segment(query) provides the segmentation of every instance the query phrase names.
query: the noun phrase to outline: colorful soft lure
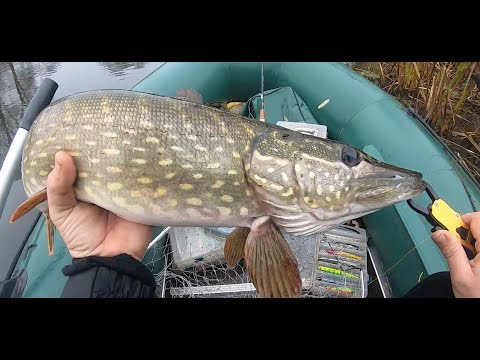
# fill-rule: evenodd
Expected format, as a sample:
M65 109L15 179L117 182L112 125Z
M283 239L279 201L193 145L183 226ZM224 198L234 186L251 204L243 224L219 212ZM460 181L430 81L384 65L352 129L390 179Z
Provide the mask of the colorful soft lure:
M338 250L327 250L328 255L329 254L345 256L346 257L357 260L362 260L362 257L346 252Z
M329 267L323 266L319 266L318 270L328 273L338 275L343 275L350 278L358 278L358 276L354 274L353 274L340 270Z

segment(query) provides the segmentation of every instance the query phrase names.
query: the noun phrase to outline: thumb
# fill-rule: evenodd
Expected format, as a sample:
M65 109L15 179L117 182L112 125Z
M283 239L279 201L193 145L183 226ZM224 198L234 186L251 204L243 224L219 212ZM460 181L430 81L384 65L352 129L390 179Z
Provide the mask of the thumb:
M472 273L472 270L467 256L457 237L451 232L444 230L438 230L432 234L432 238L443 254L447 262L451 272L452 277L462 277L467 276Z
M49 175L47 181L47 189L48 203L50 216L55 217L55 214L61 213L74 207L78 202L73 191L73 187L76 177L76 168L73 159L66 152L58 152L55 156L55 166L53 170Z

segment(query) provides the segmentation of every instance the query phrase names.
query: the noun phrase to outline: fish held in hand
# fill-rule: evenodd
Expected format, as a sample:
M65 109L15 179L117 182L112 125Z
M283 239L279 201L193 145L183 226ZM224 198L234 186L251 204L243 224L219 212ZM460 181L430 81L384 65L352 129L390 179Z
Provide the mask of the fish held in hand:
M218 227L226 226L239 228L227 237L224 250L227 262L233 266L244 257L247 271L260 295L264 297L299 297L301 293L301 280L296 261L281 231L297 236L307 235L322 231L396 203L407 200L421 193L426 188L420 173L379 162L356 148L334 141L310 136L204 105L173 98L123 90L98 90L65 97L51 104L39 114L29 133L22 157L22 180L28 199L13 213L12 222L35 207L48 216L48 204L45 190L48 173L53 169L55 152L66 151L73 158L78 173L73 188L78 200L95 204L131 221L149 225ZM52 227L48 226L49 252L53 243Z

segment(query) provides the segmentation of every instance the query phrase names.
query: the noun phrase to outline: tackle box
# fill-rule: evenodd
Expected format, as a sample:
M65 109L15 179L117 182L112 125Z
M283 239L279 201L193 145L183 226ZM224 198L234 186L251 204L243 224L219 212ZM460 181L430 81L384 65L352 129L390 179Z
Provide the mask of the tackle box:
M164 278L158 281L164 287L161 292L170 297L255 297L259 296L245 271L243 259L233 270L225 262L223 252L226 237L234 228L172 227L169 233L170 259L166 263L169 267L161 274ZM341 225L327 232L298 237L282 232L297 260L303 286L302 297L348 297L365 298L368 292L367 255L367 238L366 231L359 227Z

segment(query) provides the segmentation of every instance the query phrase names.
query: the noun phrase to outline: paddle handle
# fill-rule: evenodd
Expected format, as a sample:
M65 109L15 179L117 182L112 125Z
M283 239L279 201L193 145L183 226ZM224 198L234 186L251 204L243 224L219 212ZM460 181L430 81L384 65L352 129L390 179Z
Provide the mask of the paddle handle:
M29 131L30 128L33 122L41 111L50 104L53 98L58 87L58 84L54 81L48 78L45 78L31 100L21 121L19 127Z

